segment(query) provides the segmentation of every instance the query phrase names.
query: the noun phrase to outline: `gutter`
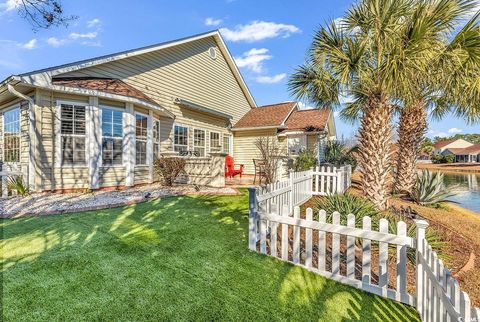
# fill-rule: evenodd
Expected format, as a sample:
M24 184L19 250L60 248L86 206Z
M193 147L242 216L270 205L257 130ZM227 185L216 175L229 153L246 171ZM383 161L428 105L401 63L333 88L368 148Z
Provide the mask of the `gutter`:
M6 80L7 89L10 93L28 102L29 127L28 131L29 135L28 146L29 155L28 172L28 184L33 187L33 190L36 190L35 183L35 176L34 178L35 168L33 150L33 146L34 146L33 142L35 137L34 133L35 129L34 125L35 123L35 117L33 109L34 104L34 100L30 97L19 92L10 84ZM14 78L12 76L9 80Z
M243 131L256 130L273 129L283 129L287 128L283 125L274 125L272 126L251 127L237 128L232 128L231 131Z

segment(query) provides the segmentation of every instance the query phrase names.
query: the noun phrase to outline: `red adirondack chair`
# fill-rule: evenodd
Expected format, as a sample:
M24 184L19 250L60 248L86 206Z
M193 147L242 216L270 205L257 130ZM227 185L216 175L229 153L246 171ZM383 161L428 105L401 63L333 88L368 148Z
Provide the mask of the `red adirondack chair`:
M231 156L227 155L225 161L225 177L233 178L234 176L239 175L240 175L240 179L242 177L244 165L243 164L237 165L237 169L235 169L234 158Z

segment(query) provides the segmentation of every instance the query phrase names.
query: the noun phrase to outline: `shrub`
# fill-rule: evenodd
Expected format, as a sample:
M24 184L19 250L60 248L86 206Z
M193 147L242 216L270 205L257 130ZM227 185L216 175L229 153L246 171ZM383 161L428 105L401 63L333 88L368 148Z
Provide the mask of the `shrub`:
M432 158L432 163L436 164L445 163L445 159L443 155L433 155Z
M186 163L186 161L184 158L176 157L161 157L161 158L154 160L154 170L163 180L164 185L168 186L172 186L175 181L180 173L184 171Z
M305 149L307 150L302 150L294 161L293 167L295 171L303 171L308 170L313 167L317 164L317 159L315 154L313 150Z
M372 218L372 224L376 224L378 220L376 219L380 216L380 212L378 211L373 203L363 197L347 193L344 194L336 194L320 198L315 207L316 215L318 215L318 211L324 209L327 214L327 221L331 223L333 212L338 211L341 215L341 224L344 225L346 224L347 215L351 213L356 216L356 227L362 227L362 223L363 217L368 216Z
M23 179L22 176L12 176L7 178L7 183L6 181L7 189L11 191L16 191L16 193L22 196L26 196L31 194L30 187Z
M444 177L443 173L439 172L431 172L427 170L423 170L421 174L417 176L416 182L410 195L411 199L417 203L421 205L429 205L438 203L442 202L446 202L448 197L453 196L447 189L444 184Z
M444 157L445 163L454 163L455 159L455 156L453 155L447 155L445 156Z
M349 149L347 148L346 144L340 141L335 141L329 140L331 141L327 141L325 148L325 162L333 164L336 166L339 166L347 164L351 165L353 170L356 168L357 162L354 155L358 152L358 148L359 147L355 146Z
M258 150L259 156L264 168L263 168L265 180L265 184L274 183L277 179L277 171L281 161L281 156L286 154L285 152L279 144L276 138L270 137L261 137L256 139L254 143Z

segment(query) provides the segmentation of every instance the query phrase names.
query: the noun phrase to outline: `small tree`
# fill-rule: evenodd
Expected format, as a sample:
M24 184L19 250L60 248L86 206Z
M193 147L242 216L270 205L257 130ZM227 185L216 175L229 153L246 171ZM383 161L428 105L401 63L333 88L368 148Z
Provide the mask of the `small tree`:
M255 144L259 152L259 157L264 167L264 171L266 184L272 183L276 181L278 167L281 161L280 157L285 155L285 151L281 148L276 139L272 137L261 137L256 139Z
M175 181L181 172L183 172L185 168L186 162L185 158L175 157L162 157L155 160L154 163L154 170L158 175L162 177L164 185L168 186L172 186Z
M34 31L41 29L47 29L53 26L68 26L68 23L78 18L76 15L65 15L63 6L59 0L18 0L14 3L20 17L26 20L32 27Z
M298 158L295 158L293 167L295 171L303 171L308 170L313 167L317 164L317 158L315 152L309 149L305 149L307 150L302 150L297 157Z

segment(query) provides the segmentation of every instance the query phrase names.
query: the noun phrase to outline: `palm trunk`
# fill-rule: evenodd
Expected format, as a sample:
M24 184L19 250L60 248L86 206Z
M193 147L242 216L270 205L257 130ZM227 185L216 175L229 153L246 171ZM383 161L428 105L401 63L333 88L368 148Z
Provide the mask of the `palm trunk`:
M398 153L396 163L397 169L395 177L394 188L396 192L409 194L414 186L416 177L416 162L427 127L427 115L423 101L418 101L413 104L405 108L401 111L398 130L399 139L398 142Z
M383 210L387 208L388 195L391 176L390 177L391 163L391 144L392 128L391 124L393 111L392 107L384 101L380 100L376 97L370 99L366 104L359 132L359 168L362 175L361 187L364 195L376 205L379 209Z

